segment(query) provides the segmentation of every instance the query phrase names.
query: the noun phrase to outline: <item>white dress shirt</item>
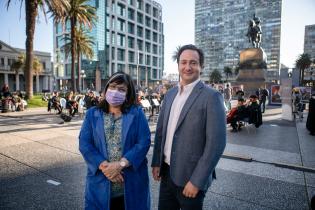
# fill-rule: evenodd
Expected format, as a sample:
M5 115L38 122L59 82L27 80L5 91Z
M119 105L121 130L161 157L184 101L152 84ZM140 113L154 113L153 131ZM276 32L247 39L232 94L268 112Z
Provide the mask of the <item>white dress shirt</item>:
M200 80L201 79L197 79L197 80L187 85L183 86L182 87L179 83L178 86L178 92L172 104L172 105L169 117L167 129L166 140L164 148L164 154L165 158L164 160L169 166L170 164L171 152L173 140L174 133L177 125L177 123L183 107L192 91L195 86Z

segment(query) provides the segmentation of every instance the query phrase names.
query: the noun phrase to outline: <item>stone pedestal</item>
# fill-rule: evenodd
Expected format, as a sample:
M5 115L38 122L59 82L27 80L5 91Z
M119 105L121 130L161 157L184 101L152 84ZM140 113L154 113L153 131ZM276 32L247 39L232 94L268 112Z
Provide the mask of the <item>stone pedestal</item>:
M260 48L249 48L240 52L240 68L239 73L236 78L236 81L238 85L243 85L245 94L245 96L248 96L255 93L258 88L263 87L265 86L266 70L266 66L267 60L265 52Z
M292 79L290 78L286 78L288 79L282 79L281 82L280 91L282 107L282 119L291 121L293 120L292 107Z
M97 92L101 91L101 73L99 69L97 67L95 74L95 89Z

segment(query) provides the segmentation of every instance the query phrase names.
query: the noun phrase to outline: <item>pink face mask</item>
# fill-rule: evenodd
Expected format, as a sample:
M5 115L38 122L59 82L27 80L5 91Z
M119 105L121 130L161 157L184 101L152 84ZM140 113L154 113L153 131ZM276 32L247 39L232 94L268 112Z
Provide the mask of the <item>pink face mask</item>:
M109 104L113 106L117 106L121 105L125 102L126 98L126 92L121 92L117 90L115 90L107 89L106 96L106 100Z

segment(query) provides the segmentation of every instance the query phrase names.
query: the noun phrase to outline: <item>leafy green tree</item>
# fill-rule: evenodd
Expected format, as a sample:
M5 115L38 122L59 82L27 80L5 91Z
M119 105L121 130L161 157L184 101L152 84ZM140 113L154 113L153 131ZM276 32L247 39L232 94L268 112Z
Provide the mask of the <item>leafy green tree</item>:
M212 72L211 72L209 80L210 83L219 83L221 81L222 77L221 72L218 70L216 69Z
M231 76L233 72L232 73L232 68L228 67L229 66L225 66L223 71L226 77L226 83L228 80L229 76Z
M94 53L92 46L95 44L92 37L88 36L87 32L83 31L82 27L78 28L80 29L75 29L75 33L74 46L77 57L77 72L78 76L77 85L77 89L80 89L80 82L81 76L80 71L81 73L80 57L84 56L89 59L93 59ZM66 36L64 39L66 44L62 47L68 56L71 52L71 38Z
M89 0L68 0L70 4L66 13L66 16L62 17L61 21L64 23L70 22L71 32L71 80L72 90L76 91L77 90L76 86L75 77L75 63L76 57L75 38L76 34L75 32L78 25L79 23L79 26L85 26L85 27L90 29L91 30L93 25L97 18L96 13L96 8L89 5ZM81 74L78 74L78 78L79 76Z
M304 73L305 69L309 68L312 62L310 57L309 54L304 53L302 54L298 57L298 58L295 63L297 69L298 68L300 71L300 84L303 85L304 85Z
M25 64L25 75L26 98L33 98L33 78L32 65L34 57L33 52L34 33L35 31L36 19L38 16L38 11L39 9L44 12L45 18L47 12L50 12L53 17L58 16L64 15L65 9L68 4L68 0L19 0L21 4L21 9L24 1L25 5L26 35L26 40L25 45L26 43L25 51L26 49ZM10 4L12 0L7 0L7 9L9 9Z

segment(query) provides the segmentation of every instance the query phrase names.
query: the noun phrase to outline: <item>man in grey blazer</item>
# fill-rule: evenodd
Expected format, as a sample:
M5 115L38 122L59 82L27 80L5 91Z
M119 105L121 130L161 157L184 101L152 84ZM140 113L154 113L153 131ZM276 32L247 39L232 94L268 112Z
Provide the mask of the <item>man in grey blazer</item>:
M163 105L160 112L156 130L154 150L152 162L152 171L154 179L158 181L161 179L159 199L159 210L192 210L202 209L205 194L212 181L215 176L215 168L224 150L226 143L226 121L225 112L222 95L217 91L204 85L200 80L200 75L204 62L204 56L202 50L193 45L185 45L179 49L177 56L178 69L181 79L179 85L168 91L164 98Z

